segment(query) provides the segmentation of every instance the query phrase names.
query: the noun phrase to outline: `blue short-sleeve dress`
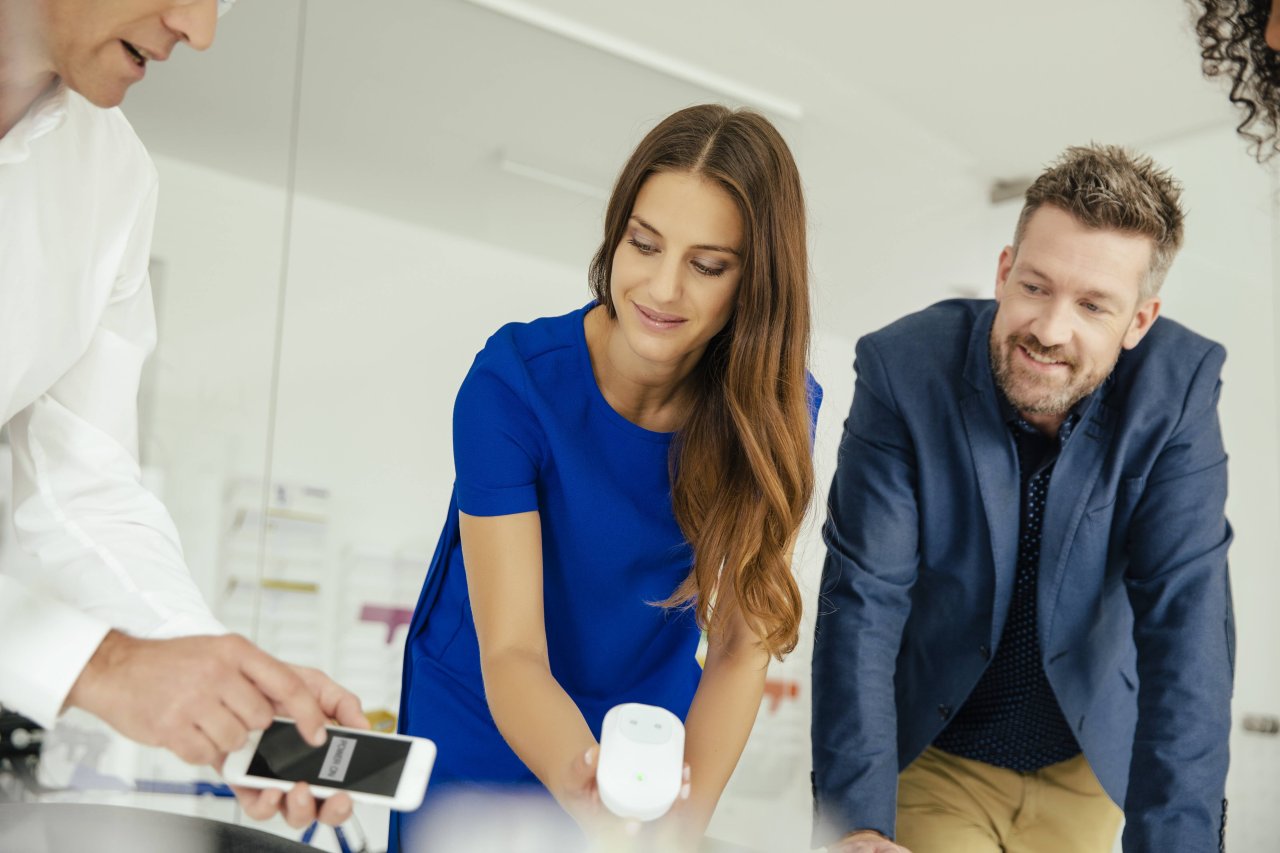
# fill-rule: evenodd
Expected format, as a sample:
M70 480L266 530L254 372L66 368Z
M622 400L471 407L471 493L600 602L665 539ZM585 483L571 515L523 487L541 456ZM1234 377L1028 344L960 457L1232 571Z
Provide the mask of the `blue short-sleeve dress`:
M584 319L592 304L566 315L504 326L487 341L459 390L454 411L455 486L448 514L410 627L403 674L400 731L433 739L439 750L425 803L417 813L392 816L391 851L432 806L434 800L457 786L539 786L539 782L505 742L492 719L485 700L476 632L469 604L457 512L487 517L538 510L541 522L545 629L552 675L574 701L597 739L605 712L619 702L640 702L663 707L685 719L702 671L695 658L700 632L691 610L656 607L672 593L692 569L692 553L674 518L671 502L668 455L673 434L648 431L625 419L608 405L595 382L585 337Z

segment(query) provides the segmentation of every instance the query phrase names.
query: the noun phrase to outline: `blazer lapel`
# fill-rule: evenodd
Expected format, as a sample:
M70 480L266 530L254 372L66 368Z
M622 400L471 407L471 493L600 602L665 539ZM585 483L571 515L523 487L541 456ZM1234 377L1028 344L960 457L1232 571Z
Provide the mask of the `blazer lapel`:
M993 302L973 326L964 375L974 390L959 402L988 526L993 561L994 587L991 642L994 647L1002 633L1015 577L1020 505L1020 485L1016 452L1008 427L1002 420L990 364L988 340L996 306Z
M1103 466L1103 459L1114 432L1117 419L1113 410L1102 398L1106 390L1106 383L1086 408L1079 424L1062 449L1053 471L1043 519L1041 552L1037 593L1038 618L1042 648L1048 653L1058 595L1065 577L1070 547Z

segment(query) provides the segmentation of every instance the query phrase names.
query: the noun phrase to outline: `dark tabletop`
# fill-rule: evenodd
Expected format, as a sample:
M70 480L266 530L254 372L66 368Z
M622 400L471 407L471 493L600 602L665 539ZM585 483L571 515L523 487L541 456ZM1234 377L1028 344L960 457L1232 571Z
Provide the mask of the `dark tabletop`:
M254 829L213 820L128 807L84 804L26 803L20 804L0 804L0 853L161 853L221 853L227 851L250 853L296 853L315 850L302 844Z

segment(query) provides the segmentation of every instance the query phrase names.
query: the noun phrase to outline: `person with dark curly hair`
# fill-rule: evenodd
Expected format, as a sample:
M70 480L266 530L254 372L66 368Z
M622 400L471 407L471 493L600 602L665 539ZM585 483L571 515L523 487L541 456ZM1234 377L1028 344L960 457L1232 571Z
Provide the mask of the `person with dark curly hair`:
M1280 0L1195 0L1193 7L1200 13L1195 26L1200 45L1203 73L1209 77L1223 76L1231 82L1229 100L1241 109L1243 116L1237 128L1241 136L1250 141L1251 150L1261 163L1280 151Z

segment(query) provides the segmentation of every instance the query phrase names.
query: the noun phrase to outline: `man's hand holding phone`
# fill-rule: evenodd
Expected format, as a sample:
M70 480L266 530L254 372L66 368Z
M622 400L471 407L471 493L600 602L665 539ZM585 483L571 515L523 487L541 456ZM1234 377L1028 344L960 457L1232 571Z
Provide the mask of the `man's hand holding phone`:
M351 817L353 805L350 795L340 792L318 802L306 782L298 782L288 792L278 789L258 789L235 785L231 786L244 813L254 820L266 820L278 812L292 828L303 828L316 820L336 827ZM322 672L313 668L293 666L294 671L299 675L319 704L325 716L348 728L368 730L370 726L357 696L339 685ZM287 709L277 705L277 713L287 715ZM222 755L217 763L220 769L225 762L226 755ZM305 735L300 726L299 733Z
M189 763L221 766L226 755L244 746L250 732L268 727L276 713L295 718L300 735L310 743L324 743L326 720L333 719L350 728L368 728L357 697L317 670L284 664L238 635L188 637L159 640L138 639L114 630L107 634L71 689L66 703L93 713L123 735L141 744L164 747ZM240 802L249 816L263 820L279 810L291 825L301 827L317 817L315 798L305 785L289 792L236 791ZM338 823L351 813L349 798L334 798L320 809L319 818L327 823Z

